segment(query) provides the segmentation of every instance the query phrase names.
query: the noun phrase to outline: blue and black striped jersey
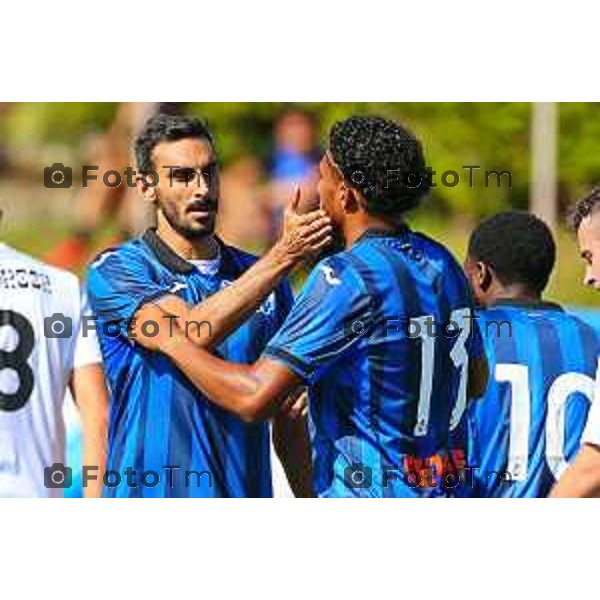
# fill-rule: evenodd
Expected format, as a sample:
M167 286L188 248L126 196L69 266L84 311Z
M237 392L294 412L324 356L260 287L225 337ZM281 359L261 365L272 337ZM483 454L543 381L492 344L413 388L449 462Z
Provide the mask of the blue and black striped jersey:
M90 267L88 277L90 300L95 315L111 393L108 469L117 472L122 478L120 485L104 488L107 496L152 496L267 497L272 495L268 424L248 424L210 403L164 355L144 349L130 341L124 325L144 303L168 294L177 294L190 305L194 305L234 281L256 261L253 256L220 243L221 263L215 274L204 274L192 264L180 258L165 245L153 230L149 230L144 236L101 254ZM291 287L284 281L248 320L217 347L216 353L225 360L248 363L256 361L270 339L281 325L293 301ZM124 473L129 468L137 471L137 487L128 486ZM146 477L147 486L140 483L144 471L156 471L160 477L158 484L154 475ZM198 325L191 324L190 336ZM111 483L115 484L117 476L113 474Z
M471 332L471 300L464 273L445 247L407 228L390 235L368 232L348 250L322 260L314 269L283 326L268 347L264 355L284 363L310 385L310 409L316 492L322 496L405 496L448 495L438 481L444 471L467 457L464 441L455 433L464 429L469 358L481 355L481 342ZM424 480L428 468L432 477Z
M469 460L476 485L475 494L481 497L545 497L578 451L593 394L600 343L600 337L594 329L577 317L552 304L542 303L528 305L511 302L502 302L489 309L478 311L477 321L490 366L490 381L483 397L474 401L469 410L469 425L471 433Z

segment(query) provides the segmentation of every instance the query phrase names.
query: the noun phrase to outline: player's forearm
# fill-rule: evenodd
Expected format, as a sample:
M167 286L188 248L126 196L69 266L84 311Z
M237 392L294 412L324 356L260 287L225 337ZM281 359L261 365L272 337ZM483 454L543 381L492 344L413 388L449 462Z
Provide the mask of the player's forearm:
M85 497L100 497L102 490L102 480L106 465L108 418L108 392L105 381L103 367L99 364L91 364L74 370L70 383L70 388L75 401L79 409L82 426L83 450L83 465L97 469L98 476L97 480L90 479L84 490Z
M550 497L555 498L595 498L600 497L600 448L590 445L585 445L578 456L553 489Z
M162 350L188 378L196 388L203 392L215 404L235 414L245 421L252 422L267 420L274 415L285 396L277 397L270 395L266 385L253 366L226 362L210 354L204 349L196 346L184 337L178 337Z
M302 416L294 418L286 414L281 414L276 416L273 423L273 441L275 449L284 469L291 489L296 497L307 498L314 496L312 484L312 459L306 417Z
M265 299L276 287L282 279L298 262L297 258L292 257L276 245L261 259L232 284L188 311L187 321L208 324L208 327L197 327L198 335L193 335L189 337L197 346L209 349L215 346L246 321Z
M84 496L87 498L96 498L102 496L103 478L106 468L106 460L107 446L106 442L107 432L107 425L106 420L99 415L99 419L94 423L89 423L83 427L83 458L82 462L83 466L87 466L94 467L94 472L98 474L97 479L90 478L84 490Z

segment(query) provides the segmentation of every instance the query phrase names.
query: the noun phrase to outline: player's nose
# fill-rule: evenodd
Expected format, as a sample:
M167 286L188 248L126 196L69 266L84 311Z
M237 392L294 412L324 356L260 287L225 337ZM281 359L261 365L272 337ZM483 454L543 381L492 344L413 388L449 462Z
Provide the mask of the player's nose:
M208 193L210 188L210 183L209 185L208 177L204 174L200 174L195 178L194 183L194 197L201 198L205 197Z

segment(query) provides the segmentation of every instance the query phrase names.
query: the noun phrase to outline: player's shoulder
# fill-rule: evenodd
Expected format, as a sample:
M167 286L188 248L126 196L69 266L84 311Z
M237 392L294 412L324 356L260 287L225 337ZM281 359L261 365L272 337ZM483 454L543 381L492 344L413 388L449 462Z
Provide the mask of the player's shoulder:
M109 272L114 269L140 262L147 259L147 250L142 238L135 238L119 245L108 247L95 256L88 266L88 276L96 272L103 273Z
M364 289L364 273L361 273L361 262L353 248L349 250L345 250L325 256L318 261L311 272L310 278L315 282L321 282L331 288L339 288L344 294L348 290L358 291Z
M460 267L456 258L449 248L439 241L421 232L411 231L411 239L414 246L424 255L434 261L441 261L444 265L449 266L455 269Z
M218 240L220 247L225 259L231 260L238 269L246 270L255 264L260 258L260 257L237 247L227 243L219 238Z
M570 310L566 309L561 311L561 315L560 318L569 322L578 329L581 333L599 341L600 344L600 329L592 324L583 316L575 313Z
M19 270L24 270L42 274L46 276L56 285L63 287L79 288L79 279L77 275L65 269L54 266L14 248L6 245L2 245L2 249L1 258L3 265L11 266Z
M600 332L579 316L557 304L552 302L544 302L540 304L523 304L506 301L484 308L478 307L475 314L484 321L521 321L542 327L566 327L579 329L583 333L588 333L596 337L600 336Z

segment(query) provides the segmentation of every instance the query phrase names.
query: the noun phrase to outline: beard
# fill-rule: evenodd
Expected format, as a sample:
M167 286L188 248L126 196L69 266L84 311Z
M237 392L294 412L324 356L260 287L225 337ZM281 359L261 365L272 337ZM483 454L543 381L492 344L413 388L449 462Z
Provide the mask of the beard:
M203 222L199 222L180 210L171 203L159 201L159 208L171 228L187 240L194 241L210 236L214 235L216 214L212 215Z

